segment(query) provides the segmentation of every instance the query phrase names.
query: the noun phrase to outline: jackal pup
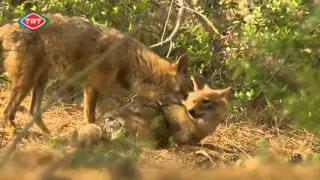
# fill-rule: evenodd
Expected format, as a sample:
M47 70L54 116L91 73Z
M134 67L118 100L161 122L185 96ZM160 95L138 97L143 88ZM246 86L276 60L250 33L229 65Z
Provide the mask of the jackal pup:
M231 88L232 87L228 87L223 89L212 89L207 85L201 83L195 75L191 77L194 87L194 92L190 92L188 97L183 103L184 107L173 103L166 114L171 124L178 124L179 130L173 133L173 141L178 144L192 143L198 143L207 136L213 133L218 125L222 120L225 120L228 114L229 107L228 106L228 98Z

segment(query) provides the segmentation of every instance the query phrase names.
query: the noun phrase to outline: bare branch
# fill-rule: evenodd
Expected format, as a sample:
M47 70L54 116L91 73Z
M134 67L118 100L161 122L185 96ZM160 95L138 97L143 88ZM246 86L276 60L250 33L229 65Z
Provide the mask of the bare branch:
M166 56L166 58L169 58L171 52L174 44L173 41L170 41L170 47Z
M0 167L4 164L9 156L16 148L17 144L21 142L22 139L29 129L30 128L31 128L35 121L35 117L37 117L42 114L40 113L48 109L54 103L58 96L62 94L64 92L65 88L73 84L86 76L92 69L96 68L99 64L103 62L109 54L111 52L123 43L123 40L119 40L121 41L118 41L114 44L106 51L95 61L92 63L86 68L78 73L77 73L69 79L65 81L59 89L49 98L40 111L36 111L32 117L26 122L19 133L15 135L13 139L7 146L0 159ZM160 12L154 16L148 19L144 22L144 25L138 25L135 27L129 32L124 34L126 36L131 36L136 33L143 28L146 24L154 21L158 19L162 16L163 12L163 11L160 10Z
M161 39L161 46L162 46L164 35L166 31L167 25L168 24L171 12L174 1L175 0L172 0L170 6L168 13L167 19L164 27L163 33Z
M178 13L177 21L174 29L171 34L167 39L156 44L150 46L150 48L159 47L157 46L162 46L164 44L168 43L173 40L181 26L184 19L185 13L185 8L183 0L178 0L178 3L180 7Z
M191 7L185 7L187 10L192 12L196 14L195 15L196 17L205 29L212 34L215 34L220 35L219 31L218 30L207 17L198 11L194 9L194 6L190 3L186 2L187 5Z

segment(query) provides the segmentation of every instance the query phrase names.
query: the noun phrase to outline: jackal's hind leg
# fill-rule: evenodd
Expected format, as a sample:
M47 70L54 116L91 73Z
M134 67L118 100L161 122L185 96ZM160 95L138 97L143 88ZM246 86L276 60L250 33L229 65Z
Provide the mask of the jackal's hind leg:
M30 108L30 115L34 117L32 118L35 118L35 124L41 129L43 133L50 134L50 132L46 125L45 124L42 119L42 115L41 108L42 100L45 88L45 86L48 80L48 75L46 74L42 74L37 80L34 85L34 88L32 94L32 100ZM37 115L36 113L37 111Z
M30 90L32 86L30 82L29 84L28 78L25 77L27 76L20 76L12 78L11 91L8 103L5 109L3 114L3 118L2 127L4 131L9 130L10 134L13 135L14 129L18 128L17 127L14 121L16 113L17 110L23 100L26 96Z

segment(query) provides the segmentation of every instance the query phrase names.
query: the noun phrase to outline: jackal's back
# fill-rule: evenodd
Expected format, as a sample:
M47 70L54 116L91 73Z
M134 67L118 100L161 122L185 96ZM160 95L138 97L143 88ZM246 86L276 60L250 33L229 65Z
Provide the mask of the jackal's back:
M17 51L24 51L32 57L35 52L28 49L29 40L37 36L42 40L36 43L43 46L43 54L42 62L47 69L63 78L68 77L72 75L97 59L102 52L106 51L111 44L123 38L125 36L120 31L91 22L85 18L81 17L71 17L59 14L44 14L49 19L49 23L44 27L38 30L29 30L20 26L17 21L13 21L0 28L0 37L3 43L2 44L3 49L10 51L14 50ZM131 42L130 47L134 50L135 45L139 45L139 43L131 38L127 40ZM107 64L108 67L117 66L115 62ZM10 55L10 53L4 53L4 59ZM34 62L23 62L28 63L34 64ZM12 61L10 57L7 61ZM13 57L14 52L11 52ZM30 61L34 61L31 58Z

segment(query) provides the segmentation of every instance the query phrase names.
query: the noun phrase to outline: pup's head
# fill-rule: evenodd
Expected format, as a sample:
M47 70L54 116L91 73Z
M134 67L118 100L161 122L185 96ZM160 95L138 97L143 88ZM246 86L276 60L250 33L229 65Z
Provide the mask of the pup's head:
M73 143L79 148L91 147L92 146L97 145L102 141L107 141L111 140L111 132L108 132L106 131L96 124L95 124L90 123L86 124L80 128L72 132L71 141Z
M148 61L144 60L144 62L138 62L140 65L140 69L142 73L139 78L139 82L137 83L135 88L138 92L140 94L154 100L159 101L164 104L181 104L183 100L187 98L189 92L193 91L192 82L187 76L188 68L188 57L186 54L179 57L175 63L170 63L167 61L162 59L155 55L150 54L146 55L144 54L143 56L139 56L138 58L151 59L154 61Z
M221 121L225 119L228 113L228 97L231 87L226 88L222 89L212 89L206 85L202 85L195 76L191 77L194 87L194 92L189 93L189 97L183 103L186 107L190 116L194 119L197 125L201 128L204 133L208 134L214 132L217 126Z

